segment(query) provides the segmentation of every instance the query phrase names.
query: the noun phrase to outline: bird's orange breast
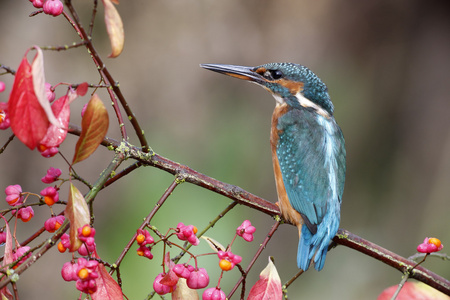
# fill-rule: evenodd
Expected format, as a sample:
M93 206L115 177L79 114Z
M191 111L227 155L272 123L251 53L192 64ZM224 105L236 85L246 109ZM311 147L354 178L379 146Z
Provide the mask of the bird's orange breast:
M283 116L289 109L288 104L282 103L284 104L277 104L274 110L272 117L271 133L270 137L272 157L275 178L278 197L278 204L282 215L284 219L297 226L302 225L303 221L299 213L294 209L290 203L285 187L283 180L278 158L277 153L277 146L279 139L279 135L281 131L277 129L279 117Z

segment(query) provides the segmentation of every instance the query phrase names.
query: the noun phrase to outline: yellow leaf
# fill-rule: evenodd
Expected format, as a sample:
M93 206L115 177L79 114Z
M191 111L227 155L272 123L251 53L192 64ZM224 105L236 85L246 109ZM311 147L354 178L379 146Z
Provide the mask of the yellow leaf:
M187 285L186 283L186 279L182 278L180 278L177 283L175 291L172 292L172 300L198 300L199 298L198 292L194 289L190 289Z

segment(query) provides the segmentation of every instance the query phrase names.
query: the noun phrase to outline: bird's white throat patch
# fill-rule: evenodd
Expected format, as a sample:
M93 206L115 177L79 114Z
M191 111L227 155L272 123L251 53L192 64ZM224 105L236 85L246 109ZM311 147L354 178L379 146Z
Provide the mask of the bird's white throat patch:
M329 119L331 116L327 111L315 103L303 96L302 92L298 92L295 96L300 105L306 108L310 108L314 109L317 113L327 119ZM277 105L281 105L285 103L285 101L281 96L277 94L272 92L271 90L266 87L262 85L258 84L259 85L263 87L272 94L276 101Z
M301 106L309 108L313 108L317 113L324 117L328 119L331 117L329 113L321 107L315 103L303 96L304 95L300 92L298 92L295 96Z

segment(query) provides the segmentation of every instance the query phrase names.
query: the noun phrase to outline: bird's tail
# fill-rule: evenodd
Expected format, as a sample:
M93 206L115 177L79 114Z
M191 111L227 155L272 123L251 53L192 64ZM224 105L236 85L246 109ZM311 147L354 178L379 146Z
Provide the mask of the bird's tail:
M297 260L297 264L299 268L305 271L308 270L311 260L310 254L311 250L311 246L312 234L307 227L307 226L303 225L300 230L299 228L300 234L300 238L298 247Z
M313 234L306 225L301 226L300 238L298 248L297 261L298 267L305 271L309 268L312 259L314 261L315 269L319 271L323 268L325 261L330 241L335 235L338 229L340 220L339 215L333 215L327 213L322 221L317 228L317 232Z

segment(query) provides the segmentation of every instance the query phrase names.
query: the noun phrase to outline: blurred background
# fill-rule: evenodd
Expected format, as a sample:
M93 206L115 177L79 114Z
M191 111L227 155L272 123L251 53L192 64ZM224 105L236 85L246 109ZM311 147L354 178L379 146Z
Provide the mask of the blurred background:
M355 1L234 0L222 1L200 0L138 1L123 1L118 7L125 29L125 49L118 59L107 59L110 49L103 22L103 9L100 1L94 32L94 43L144 129L151 147L158 153L222 181L237 185L270 201L276 201L269 142L270 119L275 100L260 87L200 69L199 63L222 63L254 66L269 62L295 62L309 67L326 83L335 106L335 117L345 134L347 153L347 173L340 226L405 257L415 254L416 247L427 236L439 237L450 248L450 99L450 3L446 1ZM141 168L100 193L95 202L95 223L98 252L103 259L113 262L173 179L171 175L153 168ZM371 258L339 245L329 253L324 271L308 271L289 288L290 299L375 299L383 289L400 282L402 274ZM16 70L26 50L33 45L69 45L80 40L62 16L55 18L42 14L29 18L29 14L35 10L29 1L2 0L0 4L2 33L1 37L0 62ZM176 189L152 223L163 232L181 222L195 225L201 230L230 203L229 199L189 184L183 184ZM24 191L38 192L46 187L39 181L49 166L60 167L67 176L68 168L61 156L45 159L36 151L31 151L15 139L0 157L0 189L12 184L21 184ZM18 286L21 299L75 299L78 295L73 282L64 282L59 274L63 263L72 259L69 254L59 254L55 248L20 277ZM78 83L83 82L98 83L99 76L86 50L80 48L68 51L44 53L47 81L54 85L60 82ZM225 245L231 241L236 227L247 218L258 228L252 244L237 239L232 251L244 256L243 267L247 264L274 222L270 217L239 205L207 234ZM283 224L266 248L247 280L249 290L266 264L268 256L273 256L283 283L296 274L297 229ZM144 299L151 290L154 278L161 272L160 247L154 248L155 259L151 261L136 255L134 246L120 267L124 291L129 299ZM76 166L77 173L92 183L114 155L102 147L90 158ZM50 215L48 208L35 208L36 217L28 223L18 222L17 237L21 242L44 223ZM219 274L216 257L199 258L200 265L208 269L213 287ZM423 265L450 279L449 264L430 257ZM74 1L86 28L90 18L92 1ZM79 124L81 107L89 100L86 96L72 103L71 122ZM70 135L60 149L70 161L77 138ZM236 269L224 275L221 285L228 292L239 275ZM14 78L8 74L0 77L7 87L0 100L6 103ZM111 110L109 137L120 138L117 122ZM0 144L4 144L12 132L8 130L0 132ZM111 103L105 91L97 91L106 104ZM202 242L196 253L209 252L209 248ZM137 144L130 124L126 124L132 142ZM60 197L66 200L67 189L64 185ZM61 86L57 91L57 98L66 92ZM76 183L82 192L88 191L80 184ZM55 205L55 213L64 209Z

